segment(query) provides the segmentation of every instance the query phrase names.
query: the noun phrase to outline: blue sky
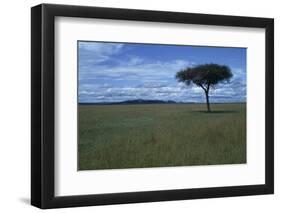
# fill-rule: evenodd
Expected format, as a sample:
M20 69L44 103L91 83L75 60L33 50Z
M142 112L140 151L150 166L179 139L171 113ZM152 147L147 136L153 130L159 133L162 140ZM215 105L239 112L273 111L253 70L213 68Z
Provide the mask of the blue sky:
M246 48L240 48L209 47L199 46L190 46L151 44L118 43L78 41L78 53L79 99L79 103L118 102L127 100L142 99L172 100L179 102L205 102L205 97L202 89L194 85L186 86L185 84L177 82L175 75L178 71L184 68L206 63L215 63L229 66L233 73L233 77L229 83L219 83L214 89L210 91L210 102L246 102Z

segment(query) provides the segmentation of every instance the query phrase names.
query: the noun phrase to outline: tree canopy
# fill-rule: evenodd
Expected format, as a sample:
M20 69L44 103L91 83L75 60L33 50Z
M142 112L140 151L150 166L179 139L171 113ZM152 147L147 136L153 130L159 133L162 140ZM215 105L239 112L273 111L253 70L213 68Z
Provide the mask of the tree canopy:
M187 85L189 85L193 83L198 86L202 87L203 86L205 90L209 86L213 86L220 82L225 81L227 81L233 76L231 71L229 67L225 65L211 64L202 64L204 65L200 65L193 67L189 67L180 71L176 74L176 78L177 78L179 82L183 82Z
M194 67L189 67L178 72L177 71L176 77L179 82L183 82L187 85L189 85L192 83L200 87L204 90L206 96L207 108L209 112L210 110L209 97L209 92L210 88L214 88L214 86L220 82L227 81L229 81L232 76L233 76L231 71L229 67L225 65L211 64L201 64L203 65L198 65Z

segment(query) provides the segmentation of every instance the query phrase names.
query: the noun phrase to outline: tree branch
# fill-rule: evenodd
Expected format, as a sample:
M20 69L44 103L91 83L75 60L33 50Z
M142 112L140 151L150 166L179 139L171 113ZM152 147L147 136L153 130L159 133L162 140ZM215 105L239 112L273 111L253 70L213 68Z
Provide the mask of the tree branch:
M207 87L206 91L207 89L207 92L209 92L210 84L208 81Z
M207 92L207 89L201 84L197 84L206 92Z

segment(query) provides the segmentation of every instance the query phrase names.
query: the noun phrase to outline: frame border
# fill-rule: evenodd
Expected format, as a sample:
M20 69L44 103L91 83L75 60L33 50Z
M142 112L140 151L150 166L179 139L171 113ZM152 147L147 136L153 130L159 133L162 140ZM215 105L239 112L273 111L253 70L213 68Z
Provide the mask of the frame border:
M97 7L76 6L48 4L41 4L31 8L31 204L42 209L99 205L165 201L204 198L213 198L235 196L257 195L274 193L274 19L268 18L216 15L174 12L141 10ZM215 187L209 188L187 189L153 191L120 193L66 196L60 196L56 197L54 194L55 184L54 157L54 119L55 121L54 100L55 91L54 84L54 21L56 16L123 20L172 23L192 24L226 26L248 27L257 28L265 28L266 32L265 45L266 45L265 68L266 75L265 80L266 89L265 148L265 184L258 185Z

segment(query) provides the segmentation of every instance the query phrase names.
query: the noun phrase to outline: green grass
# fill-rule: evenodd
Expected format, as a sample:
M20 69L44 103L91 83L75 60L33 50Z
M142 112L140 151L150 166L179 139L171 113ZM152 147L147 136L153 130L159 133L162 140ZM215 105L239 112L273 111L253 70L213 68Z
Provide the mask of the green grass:
M205 113L205 104L149 104L145 105L79 105L79 123L78 162L79 170L106 169L133 168L177 166L200 165L229 164L237 164L246 163L246 104L212 104L212 113Z

